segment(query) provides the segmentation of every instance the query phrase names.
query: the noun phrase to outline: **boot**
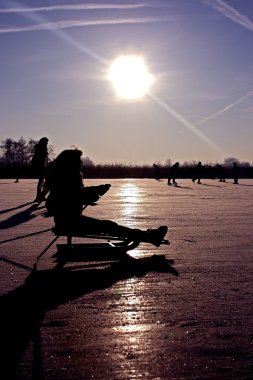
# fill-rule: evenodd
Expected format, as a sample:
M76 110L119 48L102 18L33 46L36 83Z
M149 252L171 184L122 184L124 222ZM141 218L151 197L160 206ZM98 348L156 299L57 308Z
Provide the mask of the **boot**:
M146 234L146 237L145 242L151 243L157 247L159 247L160 246L168 230L168 227L166 226L161 226L157 229L148 229L145 234Z

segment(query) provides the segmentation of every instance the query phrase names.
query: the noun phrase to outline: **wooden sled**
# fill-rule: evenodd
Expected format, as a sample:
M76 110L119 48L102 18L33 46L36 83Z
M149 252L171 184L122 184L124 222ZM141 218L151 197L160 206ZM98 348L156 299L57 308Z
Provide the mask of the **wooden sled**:
M65 231L58 231L53 227L53 232L56 236L55 241L58 237L63 236L67 238L67 242L64 244L57 244L57 252L52 256L57 267L62 267L69 262L106 262L122 261L131 259L131 255L128 255L128 251L135 249L140 243L140 241L135 241L124 238L116 237L104 234L94 235L84 235L72 234ZM104 240L104 242L78 243L73 244L73 238L75 237L85 239L100 240ZM162 244L169 244L168 240L163 239Z

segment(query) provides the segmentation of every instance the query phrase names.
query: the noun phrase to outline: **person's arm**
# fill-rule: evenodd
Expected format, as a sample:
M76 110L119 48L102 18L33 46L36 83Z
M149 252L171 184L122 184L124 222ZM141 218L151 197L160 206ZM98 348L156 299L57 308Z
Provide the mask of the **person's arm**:
M96 203L99 199L102 196L109 190L111 185L109 184L105 184L103 185L94 186L86 187L82 188L82 201L83 205L90 205Z

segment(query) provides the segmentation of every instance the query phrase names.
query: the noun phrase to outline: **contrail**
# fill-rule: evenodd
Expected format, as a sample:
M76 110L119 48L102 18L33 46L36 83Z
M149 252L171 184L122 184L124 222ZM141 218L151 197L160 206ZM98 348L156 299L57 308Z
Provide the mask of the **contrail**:
M241 25L247 29L251 31L253 31L253 22L246 16L242 14L234 8L225 2L221 0L202 0L202 3L210 6L226 17L230 19L236 23Z
M30 8L34 10L25 13L25 17L31 20L36 22L35 24L26 26L20 26L9 28L0 28L0 34L9 33L27 32L34 31L42 31L47 30L51 31L55 34L60 38L74 47L85 53L89 56L102 63L108 65L108 62L102 57L97 54L92 50L76 40L63 30L64 29L74 27L81 27L109 25L123 24L134 23L146 23L153 22L166 21L170 18L163 19L152 17L140 18L113 19L86 21L88 20L68 20L52 22L48 22L38 13L34 9L38 8ZM14 7L9 9L24 9L19 3L13 2L12 3Z
M164 18L154 17L146 17L144 18L131 18L113 19L109 19L93 20L89 21L85 20L66 20L62 21L41 23L32 25L4 28L0 28L0 34L9 33L26 32L30 31L49 30L53 30L70 28L77 27L97 26L108 25L127 24L148 23L152 23L172 20L168 17Z
M232 108L239 104L248 98L252 97L253 95L253 90L251 90L251 91L234 102L232 103L220 110L215 113L204 118L195 123L194 124L195 127L198 126L202 125L209 121L226 112Z
M203 133L197 129L194 125L187 120L181 115L166 103L163 101L158 97L150 92L149 93L149 97L158 104L165 110L175 118L179 121L202 140L219 153L223 155L227 155L226 154L223 149L222 149L210 139Z
M35 12L46 12L64 10L70 11L83 10L93 10L120 9L131 9L142 8L146 6L146 4L144 3L128 4L94 4L91 3L87 4L75 4L55 5L35 7L16 7L0 9L0 13L12 13Z

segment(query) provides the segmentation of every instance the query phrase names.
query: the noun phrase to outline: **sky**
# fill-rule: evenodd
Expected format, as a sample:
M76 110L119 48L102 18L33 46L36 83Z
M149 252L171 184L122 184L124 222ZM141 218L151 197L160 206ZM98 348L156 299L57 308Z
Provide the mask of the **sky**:
M17 2L1 0L0 7L0 123L1 127L0 140L10 137L16 140L20 137L38 139L46 135L57 153L74 146L78 148L95 163L143 164L164 163L168 160L183 162L187 161L222 162L228 156L253 163L253 0L132 0L128 1L34 0ZM134 55L142 57L153 80L148 92L139 99L125 99L118 96L108 76L108 71L113 61L119 56Z

